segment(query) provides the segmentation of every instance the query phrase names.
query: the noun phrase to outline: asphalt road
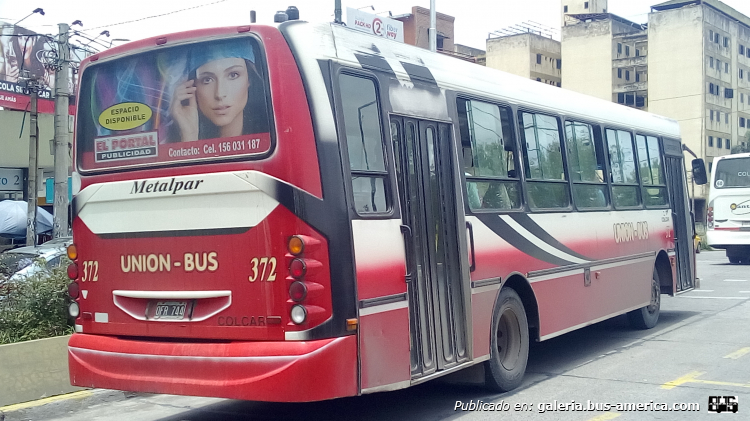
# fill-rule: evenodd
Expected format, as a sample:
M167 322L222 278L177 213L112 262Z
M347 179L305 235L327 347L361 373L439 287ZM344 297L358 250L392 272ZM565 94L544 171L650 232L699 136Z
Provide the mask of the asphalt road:
M233 420L385 420L410 419L447 420L526 419L571 420L668 420L703 419L712 415L708 410L709 396L737 396L738 413L715 415L723 419L750 419L750 266L730 265L721 251L698 254L698 268L702 288L673 298L662 295L661 321L653 330L641 331L630 328L625 317L620 317L532 346L525 385L509 394L490 394L481 388L432 382L404 390L309 404L277 404L162 395L137 395L119 400L56 413L53 407L27 413L23 419L130 421L147 420L184 421ZM465 411L455 410L458 401L468 407L480 401L484 410ZM657 409L685 408L688 404L699 405L699 411L662 411ZM577 404L593 411L575 411ZM632 408L616 405L635 404ZM487 411L491 407L501 410Z

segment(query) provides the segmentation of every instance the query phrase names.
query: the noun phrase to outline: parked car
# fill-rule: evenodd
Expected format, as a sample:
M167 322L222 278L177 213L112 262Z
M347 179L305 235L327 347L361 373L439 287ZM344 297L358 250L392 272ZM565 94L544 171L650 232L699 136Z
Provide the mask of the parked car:
M61 237L47 242L38 246L32 246L22 247L6 251L0 254L0 286L8 281L14 281L21 280L38 272L52 269L64 264L66 257L66 247L72 243L72 237Z
M702 244L702 240L700 236L696 234L694 237L694 245L695 253L697 254L701 252Z

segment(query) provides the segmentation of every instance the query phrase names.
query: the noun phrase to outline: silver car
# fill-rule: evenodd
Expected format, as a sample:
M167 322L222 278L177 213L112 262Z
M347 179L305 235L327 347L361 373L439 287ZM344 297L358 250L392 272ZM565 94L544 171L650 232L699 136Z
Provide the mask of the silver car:
M50 241L38 246L28 246L9 250L0 254L0 286L9 280L11 282L23 279L27 277L43 271L52 269L65 263L67 258L66 247L72 243L72 237L61 237Z

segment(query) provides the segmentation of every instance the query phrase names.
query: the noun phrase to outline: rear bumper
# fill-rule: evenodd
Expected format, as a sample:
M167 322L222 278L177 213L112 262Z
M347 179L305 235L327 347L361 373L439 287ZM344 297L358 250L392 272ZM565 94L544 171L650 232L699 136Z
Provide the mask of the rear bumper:
M750 246L750 231L739 231L708 229L706 235L708 245L715 248L725 248L728 246Z
M68 355L71 384L76 386L104 388L142 392L281 402L304 402L358 395L356 335L315 341L281 342L188 343L173 341L167 342L127 339L96 335L74 334L69 341Z

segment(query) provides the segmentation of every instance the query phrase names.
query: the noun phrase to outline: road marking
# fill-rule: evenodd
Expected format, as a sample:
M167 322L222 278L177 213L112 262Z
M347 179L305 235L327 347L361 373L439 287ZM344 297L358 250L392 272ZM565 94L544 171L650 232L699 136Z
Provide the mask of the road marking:
M723 358L728 359L738 359L743 356L749 353L750 353L750 347L746 347L738 350L723 357Z
M741 293L750 293L750 291L738 291Z
M4 412L7 413L30 408L39 406L54 402L72 399L83 399L91 396L95 393L89 390L84 390L76 392L50 397L28 402L0 407L0 413Z
M622 415L621 413L612 412L608 412L590 419L587 421L605 421L614 419Z
M750 388L750 383L747 384L717 381L697 379L706 372L701 372L695 371L675 380L666 383L661 386L662 389L672 389L678 386L688 383L694 383L714 385L723 386L732 386L737 387Z
M748 282L748 280L743 280L729 279L725 279L724 282Z
M746 300L750 299L750 297L722 297L700 296L689 296L683 295L678 298L704 299L715 299L736 300Z
M710 290L700 289L700 292L713 292L716 290Z
M662 389L673 389L673 388L689 382L692 382L698 377L706 373L704 372L694 371L684 376L674 380L666 383L661 386Z

